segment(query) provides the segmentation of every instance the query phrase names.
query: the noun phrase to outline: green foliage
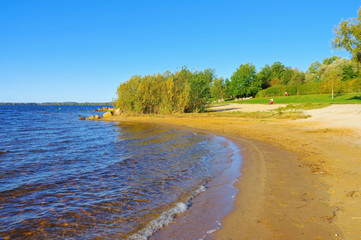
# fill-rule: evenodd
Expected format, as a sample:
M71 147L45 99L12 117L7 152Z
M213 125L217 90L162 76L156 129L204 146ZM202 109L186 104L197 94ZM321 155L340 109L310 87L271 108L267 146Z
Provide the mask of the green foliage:
M210 94L210 88L214 78L214 70L207 69L203 71L190 72L187 68L182 68L182 70L174 73L166 72L163 74L158 74L142 76L137 75L133 76L126 82L121 84L117 90L117 99L115 102L116 107L121 108L124 112L133 113L141 113L167 114L172 113L195 112L204 111Z
M270 83L272 79L272 71L271 67L267 64L266 64L257 75L257 79L263 84L261 85L262 89L263 89L267 88L271 86Z
M210 96L210 89L214 76L214 70L209 69L205 69L207 70L194 72L188 81L190 85L190 100L188 108L187 107L186 112L203 112L205 109L207 103Z
M337 103L342 104L361 104L361 93L359 92L357 93L345 93L335 94L334 101L331 97L331 93L325 94L319 94L292 96L280 96L272 97L274 101L274 104L304 104L310 108L320 105L325 104ZM258 104L268 104L270 97L264 98L256 98L249 100L237 103Z
M264 89L268 87L277 85L281 84L282 85L286 85L291 83L294 84L294 81L304 81L304 77L303 77L299 74L296 79L295 76L298 72L299 73L297 69L296 73L292 68L288 67L285 67L282 63L278 62L274 62L271 66L267 65L263 68L262 69L257 76L258 76L262 83L262 89Z
M231 88L232 96L235 97L242 97L255 96L257 93L261 88L262 82L258 80L257 81L256 69L254 65L249 63L243 65L243 64L235 71L231 77L230 88Z
M335 37L332 42L332 46L336 49L343 49L347 51L351 54L354 61L361 64L361 7L358 11L358 16L355 18L350 18L346 20L341 21L338 26L334 29Z
M306 78L304 73L302 72L296 72L298 73L294 73L293 78L292 76L291 84L294 85L300 84L305 82L305 78Z
M306 83L313 82L317 81L317 74L313 73L306 73L305 76L305 80L304 82Z
M317 74L318 71L321 66L320 62L316 61L317 62L312 63L308 69L308 71L306 72L313 74Z
M325 58L323 59L323 63L321 64L325 65L329 65L333 63L335 61L339 59L341 59L341 57L337 56L330 56L332 57Z
M225 89L223 78L214 78L214 80L211 89L211 95L214 100L222 99L224 97Z
M342 66L342 71L343 73L342 80L345 81L351 80L357 77L357 74L352 65L350 64L346 65L346 64Z
M272 74L271 77L272 79L276 78L281 79L285 70L285 66L281 63L280 62L276 62L272 64L271 69Z
M311 64L306 74L297 70L298 69L293 70L289 67L285 67L278 62L272 65L275 72L270 74L274 77L271 82L271 87L262 90L258 92L257 97L265 97L284 96L285 91L290 95L321 94L331 93L332 89L332 83L334 86L334 92L337 93L360 91L360 84L361 80L359 80L358 65L353 62L353 61L335 56L324 59L322 65L317 61ZM262 70L258 75L263 80L264 73L261 74ZM317 83L317 74L319 77L319 83ZM281 73L280 75L276 73Z
M291 68L287 67L283 69L285 70L281 73L281 84L285 85L290 84L288 83L292 80L294 73L294 72Z
M229 98L230 97L232 96L233 91L232 87L231 82L228 78L226 78L225 83L225 96Z

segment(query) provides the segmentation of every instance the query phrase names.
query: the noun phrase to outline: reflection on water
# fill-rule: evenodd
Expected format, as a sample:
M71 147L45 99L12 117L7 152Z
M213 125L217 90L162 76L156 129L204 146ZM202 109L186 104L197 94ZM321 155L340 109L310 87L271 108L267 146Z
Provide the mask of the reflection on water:
M54 106L0 106L0 178L0 237L15 239L89 239L123 239L146 227L150 221L159 217L161 213L173 207L179 202L184 202L201 186L222 172L230 164L216 156L225 154L229 149L211 136L152 125L140 124L120 124L90 121L77 121L79 115L91 114L91 109L98 107L72 106L63 106L59 109Z

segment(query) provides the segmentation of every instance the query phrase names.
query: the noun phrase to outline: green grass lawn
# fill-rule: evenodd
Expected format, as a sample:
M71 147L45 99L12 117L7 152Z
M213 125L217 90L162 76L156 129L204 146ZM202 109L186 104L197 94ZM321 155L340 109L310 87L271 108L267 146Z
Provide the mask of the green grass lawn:
M222 104L234 102L236 103L259 104L269 104L269 100L272 98L275 104L308 104L306 103L315 104L321 104L321 103L326 105L331 104L361 104L361 93L344 93L340 94L334 94L334 99L331 98L331 94L308 95L275 97L261 98L255 98L250 100L238 101L227 101Z

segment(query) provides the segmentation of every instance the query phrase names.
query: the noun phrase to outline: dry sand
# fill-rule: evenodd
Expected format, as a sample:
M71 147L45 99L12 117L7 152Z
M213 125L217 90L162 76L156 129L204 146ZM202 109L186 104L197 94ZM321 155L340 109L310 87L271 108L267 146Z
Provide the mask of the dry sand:
M342 128L346 128L358 131L361 135L361 104L339 104L337 105L333 105L321 109L317 109L304 111L306 114L311 116L311 118L301 120L297 120L308 124L312 124L318 127Z
M250 118L228 117L215 116L207 114L153 117L138 117L134 118L112 117L107 120L144 122L173 125L198 129L226 136L238 143L244 156L244 164L242 168L242 176L237 185L239 190L233 211L223 220L223 228L217 232L215 238L220 239L349 239L361 239L361 148L358 124L360 120L360 105L335 105L328 108L308 111L313 117L303 120L256 119ZM341 114L346 116L345 110L348 115L341 121L336 120Z
M230 112L237 111L248 112L267 111L269 111L277 109L277 108L286 106L287 105L279 104L266 105L264 104L245 104L231 103L229 104L225 104L212 106L210 110L210 112L221 112L219 111L226 112Z

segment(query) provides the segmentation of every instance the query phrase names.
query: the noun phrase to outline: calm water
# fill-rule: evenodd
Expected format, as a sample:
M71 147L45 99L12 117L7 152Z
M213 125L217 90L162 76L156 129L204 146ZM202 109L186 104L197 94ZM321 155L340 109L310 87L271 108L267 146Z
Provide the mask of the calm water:
M224 138L152 125L130 123L122 124L97 121L78 121L79 116L90 116L98 106L0 106L0 238L19 239L127 239L147 239L161 227L171 222L177 214L188 211L194 200L203 193L203 198L210 187L215 180L232 167L232 157L239 158L232 143ZM219 223L219 219L212 219L212 223ZM199 232L200 236L205 236L206 232Z

